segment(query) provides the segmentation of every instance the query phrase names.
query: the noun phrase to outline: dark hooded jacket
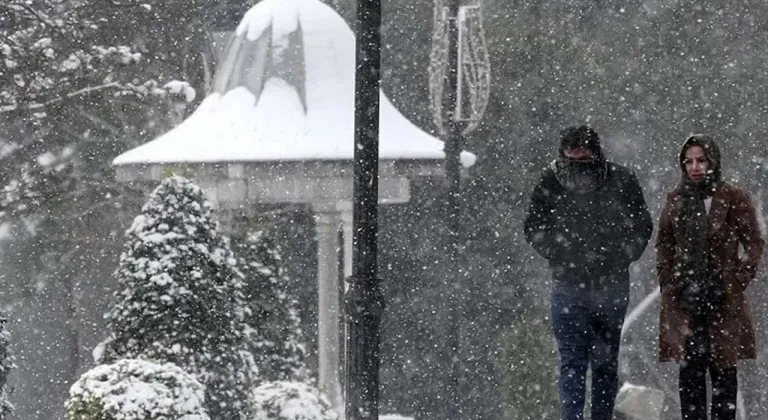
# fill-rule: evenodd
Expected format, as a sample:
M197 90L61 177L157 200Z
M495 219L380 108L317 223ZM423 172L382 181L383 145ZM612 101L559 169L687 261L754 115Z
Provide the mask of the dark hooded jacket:
M708 282L716 281L722 285L725 295L716 302L698 301L698 305L707 305L707 340L711 345L713 362L720 368L734 367L739 359L754 358L756 353L755 335L745 291L755 277L762 258L764 244L753 203L746 191L720 179L721 166L720 153L715 142L709 136L695 135L686 139L679 156L682 182L668 194L660 215L656 244L657 256L657 273L661 291L661 307L659 325L659 355L661 361L681 361L685 358L686 343L692 333L691 322L695 314L682 299L691 280L690 273L699 276L695 266L703 268ZM684 161L687 149L694 145L702 146L710 163L711 171L706 182L698 188L692 185L686 174ZM700 194L713 198L702 227L696 227L689 218L690 210L688 201ZM744 248L744 257L739 256L739 247ZM700 260L691 265L690 258ZM702 241L695 239L701 234Z
M625 167L605 160L598 136L592 129L584 126L567 129L563 134L557 160L544 170L532 194L529 209L524 225L525 238L539 254L549 261L555 280L582 282L610 277L615 279L617 275L628 277L628 266L642 255L652 233L653 225L641 188L634 173ZM565 149L574 146L588 147L596 158L587 169L580 163L574 168L564 153ZM589 171L594 183L583 183L588 188L583 188L570 180Z

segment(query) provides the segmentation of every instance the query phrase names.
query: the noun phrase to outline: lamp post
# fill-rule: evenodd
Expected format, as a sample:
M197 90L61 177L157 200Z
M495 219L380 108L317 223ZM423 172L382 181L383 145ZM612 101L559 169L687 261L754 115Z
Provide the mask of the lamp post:
M482 28L481 7L479 0L462 6L459 0L435 0L433 39L429 71L431 96L434 121L444 141L445 165L445 200L447 233L445 254L447 271L444 286L449 293L444 306L448 327L443 359L449 361L444 417L448 418L462 414L464 407L461 398L462 393L460 388L466 378L460 352L461 344L461 326L465 312L464 295L467 289L461 264L461 177L460 154L465 144L464 135L476 128L487 106L490 90L490 64Z
M444 143L446 181L447 185L445 202L447 209L447 244L446 255L449 278L446 277L448 294L448 322L447 347L450 363L447 394L447 411L460 417L463 410L460 387L464 377L463 364L459 353L461 337L461 323L463 318L464 304L463 296L465 287L459 259L460 255L461 204L460 200L461 186L459 156L464 138L457 117L458 78L459 26L458 20L459 10L459 0L447 0L447 67L445 73L445 91L443 97L443 108L446 113Z
M358 0L357 12L355 91L355 135L353 169L353 260L352 275L349 279L350 287L346 296L348 339L346 350L346 420L378 420L380 323L384 305L377 273L379 127L380 43L381 0Z

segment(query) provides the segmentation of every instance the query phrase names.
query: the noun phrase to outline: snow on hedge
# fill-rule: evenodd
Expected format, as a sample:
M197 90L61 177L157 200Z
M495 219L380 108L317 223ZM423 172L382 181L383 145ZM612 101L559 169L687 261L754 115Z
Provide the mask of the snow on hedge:
M66 403L66 420L210 420L203 406L205 389L198 381L178 367L169 363L160 364L138 359L122 359L112 364L100 365L83 374L70 388L70 396Z
M236 420L246 418L245 409L258 372L249 345L253 329L244 321L249 311L244 299L242 274L235 267L236 262L227 238L219 232L218 221L212 205L194 182L177 175L163 180L154 191L126 234L126 242L115 274L117 285L114 303L105 316L107 320L108 338L93 352L99 363L123 359L143 359L174 363L206 386L206 410L213 420Z
M300 382L275 381L264 383L255 389L252 395L252 420L337 420L339 416L331 409L329 401L322 396L317 388Z

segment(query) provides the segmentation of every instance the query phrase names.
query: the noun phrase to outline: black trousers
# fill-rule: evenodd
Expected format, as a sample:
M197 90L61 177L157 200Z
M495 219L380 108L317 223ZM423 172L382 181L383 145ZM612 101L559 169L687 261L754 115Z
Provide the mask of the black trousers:
M686 344L686 358L680 365L679 378L679 389L682 420L707 420L707 387L706 376L709 372L712 386L712 399L710 407L711 420L735 420L736 412L738 383L736 367L724 368L718 368L714 365L709 337L707 317L700 314L693 317L691 326L694 333Z

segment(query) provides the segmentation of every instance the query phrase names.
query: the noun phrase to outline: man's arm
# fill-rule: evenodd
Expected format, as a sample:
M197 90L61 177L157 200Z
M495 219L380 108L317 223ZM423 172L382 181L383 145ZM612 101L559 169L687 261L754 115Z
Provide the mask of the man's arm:
M629 226L629 233L625 239L624 250L630 262L638 260L642 255L652 235L653 229L653 223L641 188L638 180L633 172L626 186L626 193L629 200L628 207L629 210L626 222Z
M554 222L553 207L551 193L544 185L544 176L541 180L532 193L528 212L524 224L524 231L527 241L540 255L548 260L558 259L562 257L563 249L562 245L558 244L553 232Z

